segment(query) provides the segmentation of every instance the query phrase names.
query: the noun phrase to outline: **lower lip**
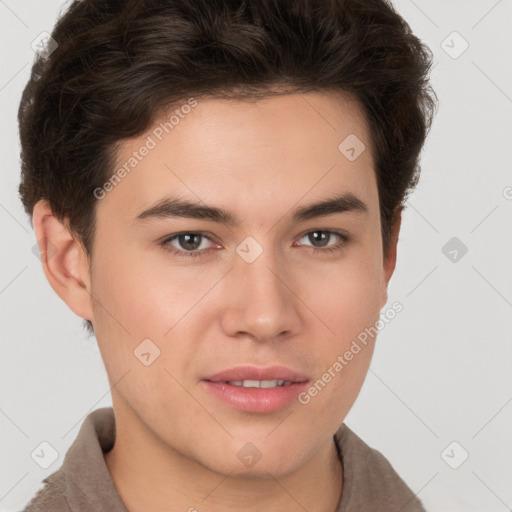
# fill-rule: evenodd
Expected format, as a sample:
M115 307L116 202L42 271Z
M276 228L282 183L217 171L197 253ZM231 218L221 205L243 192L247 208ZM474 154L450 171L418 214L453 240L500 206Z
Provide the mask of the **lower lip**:
M234 386L224 382L201 381L208 391L237 409L248 412L269 413L279 411L292 403L296 400L299 393L305 389L307 382L293 383L289 385L270 388L247 388L240 386Z

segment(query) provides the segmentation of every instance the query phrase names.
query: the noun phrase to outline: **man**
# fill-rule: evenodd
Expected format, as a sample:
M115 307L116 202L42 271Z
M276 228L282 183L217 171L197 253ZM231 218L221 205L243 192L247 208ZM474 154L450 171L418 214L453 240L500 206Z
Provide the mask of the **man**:
M419 178L418 158L431 122L435 96L427 83L431 55L389 4L382 0L320 2L157 0L129 1L85 0L73 3L51 33L58 48L36 61L19 110L22 163L21 198L40 242L44 272L54 290L95 334L112 389L113 408L97 409L88 415L60 470L53 474L25 510L203 511L422 511L422 504L381 454L372 449L343 423L363 384L372 356L380 312L387 302L387 287L394 270L403 204Z

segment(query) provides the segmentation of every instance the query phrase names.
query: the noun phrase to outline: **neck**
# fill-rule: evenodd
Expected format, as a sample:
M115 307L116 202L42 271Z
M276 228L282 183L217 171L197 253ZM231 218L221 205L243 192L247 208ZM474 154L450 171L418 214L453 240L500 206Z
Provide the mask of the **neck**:
M201 512L206 509L210 512L237 512L241 510L252 512L264 510L270 512L286 510L291 512L309 510L321 512L336 512L340 500L342 487L342 467L335 444L332 438L310 459L293 471L283 476L275 477L268 472L268 477L252 478L233 477L213 471L170 447L147 432L144 426L136 423L137 428L133 428L135 418L130 418L130 422L116 421L116 440L114 446L105 456L105 461L122 500L130 512L145 512L149 510L156 512ZM122 427L127 424L132 425L130 432Z

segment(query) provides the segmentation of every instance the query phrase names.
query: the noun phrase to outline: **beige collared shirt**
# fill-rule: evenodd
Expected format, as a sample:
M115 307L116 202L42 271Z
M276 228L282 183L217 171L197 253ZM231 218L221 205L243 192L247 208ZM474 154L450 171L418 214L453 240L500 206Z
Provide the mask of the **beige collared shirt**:
M116 488L102 454L113 447L115 439L115 417L112 407L95 409L85 418L76 439L67 451L61 468L44 479L45 487L34 496L23 512L128 512ZM343 423L334 437L340 451L343 467L343 484L341 500L337 512L425 512L422 504L381 453L370 447Z

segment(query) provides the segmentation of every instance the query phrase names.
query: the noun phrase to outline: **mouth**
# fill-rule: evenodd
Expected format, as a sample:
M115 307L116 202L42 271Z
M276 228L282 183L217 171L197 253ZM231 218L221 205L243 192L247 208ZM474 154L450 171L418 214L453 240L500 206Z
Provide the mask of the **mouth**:
M285 367L273 367L261 368L250 366L239 366L215 374L202 379L202 385L206 391L224 403L236 409L248 412L261 413L267 413L276 412L289 406L296 400L297 396L307 385L310 379L304 374Z
M233 386L248 388L264 388L266 389L290 385L292 381L279 380L275 379L273 380L253 380L227 381L226 383Z

